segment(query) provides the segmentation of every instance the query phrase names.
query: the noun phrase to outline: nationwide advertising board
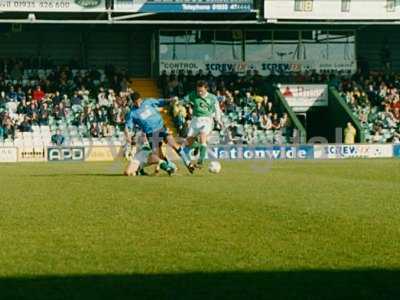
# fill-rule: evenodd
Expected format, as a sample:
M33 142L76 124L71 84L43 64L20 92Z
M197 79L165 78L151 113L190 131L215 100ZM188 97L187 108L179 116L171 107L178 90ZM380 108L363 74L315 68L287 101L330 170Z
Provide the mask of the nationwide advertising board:
M327 85L316 84L302 85L296 84L292 85L288 84L289 85L283 85L279 88L282 94L288 103L290 107L292 107L294 111L299 112L303 112L307 111L311 107L319 107L328 105L328 89Z
M234 146L218 146L210 147L208 153L209 159L234 160L270 160L303 159L314 159L314 149L312 145L286 146L254 146L236 145Z
M314 146L314 159L333 159L356 158L386 158L393 157L393 145L389 144L361 144L347 145L340 144L336 145L318 145Z
M21 12L100 12L106 10L105 0L0 0L0 11Z
M172 71L177 72L180 70L189 71L189 70L196 74L199 70L203 70L206 73L210 72L216 76L229 72L235 72L239 74L243 74L249 71L257 70L260 75L267 76L271 74L277 75L294 72L302 72L310 70L322 71L327 70L337 70L353 72L353 74L356 70L356 62L352 60L344 61L315 61L310 60L306 61L274 61L276 60L254 62L232 61L220 61L192 60L160 60L160 73L164 72L171 73Z
M0 147L0 163L6 163L13 162L17 162L18 156L17 148L15 147Z
M236 13L251 12L253 5L253 0L114 0L114 11L119 12L146 12L169 13Z

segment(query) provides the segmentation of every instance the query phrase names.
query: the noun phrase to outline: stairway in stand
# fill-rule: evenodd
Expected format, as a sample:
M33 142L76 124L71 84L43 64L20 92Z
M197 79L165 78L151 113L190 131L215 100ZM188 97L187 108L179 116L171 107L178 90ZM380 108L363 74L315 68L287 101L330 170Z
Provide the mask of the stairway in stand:
M157 85L157 81L153 79L149 78L132 78L131 81L130 88L134 91L139 92L143 98L155 98L157 99L161 97L160 91ZM171 117L167 110L168 109L161 109L161 113L163 117L166 127L173 132L174 136L176 134L176 130Z
M158 98L162 95L161 94L158 88L156 80L149 78L133 78L132 77L130 86L134 91L138 91L144 98Z

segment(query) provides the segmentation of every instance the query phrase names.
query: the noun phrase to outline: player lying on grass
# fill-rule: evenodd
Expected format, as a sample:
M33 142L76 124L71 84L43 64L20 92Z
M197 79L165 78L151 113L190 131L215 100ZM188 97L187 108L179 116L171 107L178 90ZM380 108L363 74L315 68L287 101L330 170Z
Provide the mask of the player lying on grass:
M208 137L214 127L214 119L222 129L221 115L222 115L216 95L208 92L208 85L206 81L199 80L196 85L196 91L189 94L184 98L184 103L189 104L192 108L192 118L185 143L184 144L190 148L194 149L195 154L199 153L199 158L196 167L201 168L206 158Z
M142 142L140 141L137 143L135 143L136 148L138 149L134 155L129 157L130 161L125 171L124 170L124 175L129 176L145 175L144 170L145 167L153 164L152 161L152 150L150 146L147 141ZM170 161L166 159L160 159L157 168L165 171L170 175L171 175L177 171L176 165Z
M161 160L168 161L168 160L162 152L162 147L163 143L167 143L181 158L191 174L195 169L183 148L177 144L174 138L167 130L164 124L164 121L158 109L160 107L165 106L171 101L163 99L155 100L157 99L148 99L144 101L138 92L133 92L131 96L133 102L133 106L126 118L125 133L127 143L132 144L132 136L129 132L135 127L139 128L146 136L151 148L151 153L147 161L148 165L159 164ZM159 167L163 167L161 163ZM172 170L164 170L169 172Z

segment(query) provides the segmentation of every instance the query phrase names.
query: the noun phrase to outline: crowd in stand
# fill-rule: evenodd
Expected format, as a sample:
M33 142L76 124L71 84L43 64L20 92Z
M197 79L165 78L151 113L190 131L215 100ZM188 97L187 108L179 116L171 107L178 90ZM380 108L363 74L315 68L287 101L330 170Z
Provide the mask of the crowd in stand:
M88 137L104 137L111 136L123 128L125 115L128 109L128 100L130 92L128 79L125 73L114 69L111 65L107 67L101 72L97 70L73 71L69 66L55 67L51 69L28 69L32 66L23 60L0 61L0 139L14 139L17 132L31 132L34 126L52 126L56 128L62 124L72 125L81 128L81 132Z
M224 128L215 128L220 138L229 143L258 143L262 142L281 143L290 143L295 133L291 121L266 87L270 83L327 83L340 91L363 126L367 141L375 143L400 142L400 74L376 73L357 73L353 75L349 73L321 73L311 72L274 75L266 78L253 71L241 76L233 72L215 76L200 70L195 74L189 71L168 74L164 73L159 77L159 86L164 97L177 97L181 99L195 88L197 80L206 80L211 92L217 95L223 115ZM52 126L55 131L64 124L78 127L84 137L108 137L120 134L123 129L131 92L127 74L110 66L101 71L94 69L76 71L69 66L60 66L54 67L50 60L44 60L45 69L37 68L35 62L24 60L0 60L0 140L14 139L18 132L31 132L34 126ZM179 134L185 137L191 118L191 109L181 101L175 101L171 107L171 113Z
M341 90L343 94L354 113L359 119L362 125L367 141L374 143L384 143L391 142L396 143L400 142L400 74L371 73L364 75L359 72L350 78L342 80L341 85Z
M160 76L159 85L163 92L164 97L176 97L181 98L191 91L194 91L197 80L205 80L208 84L210 92L216 94L219 101L220 107L225 116L223 117L224 129L222 132L220 128L214 128L220 132L220 138L229 143L244 143L253 144L258 142L281 143L286 143L291 141L293 137L293 130L291 122L287 114L282 111L266 88L266 79L257 73L257 71L249 72L244 76L240 77L235 73L229 73L218 76L214 76L210 73L206 74L201 70L194 75L191 71L166 74L165 72ZM172 112L175 124L180 134L184 137L191 120L191 108L178 101L173 105Z

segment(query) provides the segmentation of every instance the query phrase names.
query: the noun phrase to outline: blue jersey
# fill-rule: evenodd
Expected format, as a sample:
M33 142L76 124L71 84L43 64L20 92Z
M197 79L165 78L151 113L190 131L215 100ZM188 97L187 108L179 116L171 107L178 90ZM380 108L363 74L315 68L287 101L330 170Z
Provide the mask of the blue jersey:
M162 117L160 113L157 108L166 105L166 101L159 99L160 100L152 99L146 99L141 103L140 107L136 108L136 107L132 108L130 112L126 115L126 128L131 129L135 126L139 127L144 133L149 134L161 129L164 127L164 122Z

